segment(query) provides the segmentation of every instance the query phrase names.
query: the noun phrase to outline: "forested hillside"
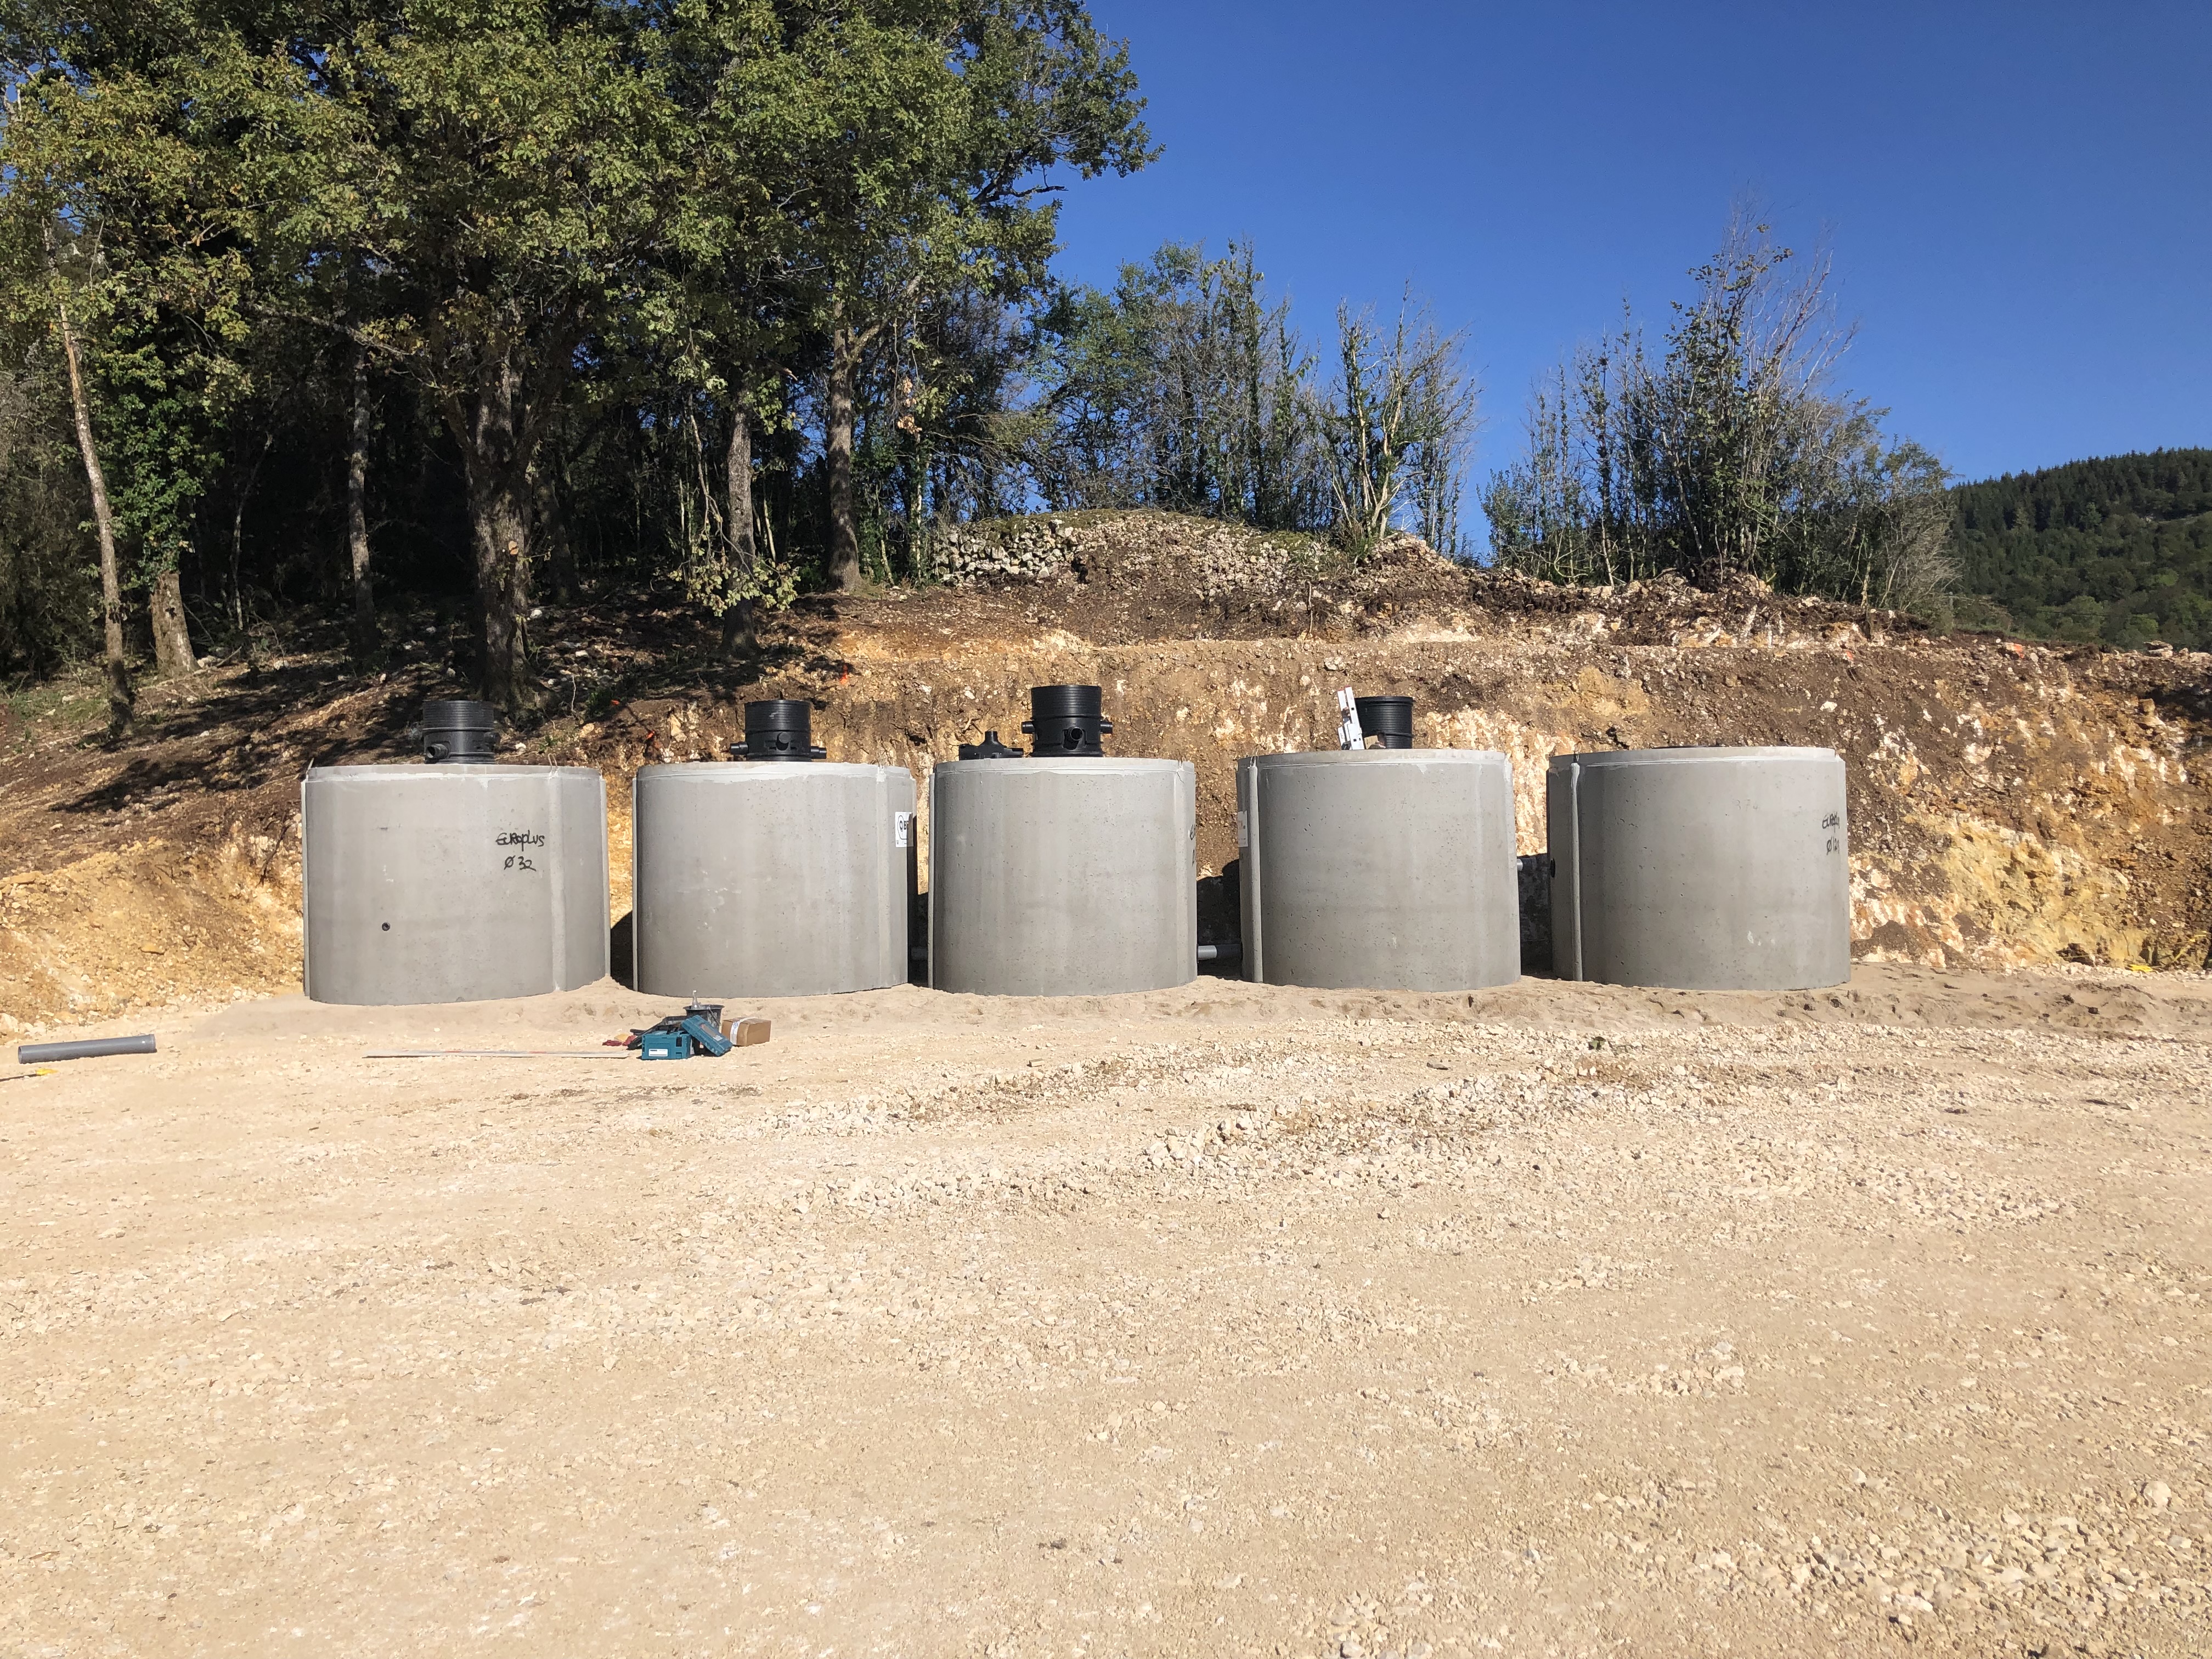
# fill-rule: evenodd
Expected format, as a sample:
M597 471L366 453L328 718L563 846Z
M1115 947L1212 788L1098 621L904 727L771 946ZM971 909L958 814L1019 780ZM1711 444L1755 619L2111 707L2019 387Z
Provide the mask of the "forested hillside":
M809 590L935 585L980 522L1046 511L1152 507L1315 538L1355 567L1397 530L1471 562L1462 501L1478 410L1458 321L1341 301L1326 338L1303 337L1248 246L1137 249L1109 289L1069 283L1054 270L1061 194L1155 158L1129 54L1074 0L689 0L684 4L393 0L23 0L0 24L0 682L17 686L100 662L112 732L130 726L140 677L189 675L206 659L258 665L337 626L360 667L388 664L424 626L466 633L469 678L516 717L538 712L562 678L535 626L552 606L676 602L715 623L720 659L749 662L775 616ZM1494 474L1483 498L1495 560L1524 574L1594 586L1674 573L1711 590L1747 574L1784 591L1932 616L1960 592L1966 621L2082 638L2206 640L2205 454L2133 458L1972 487L1956 497L1963 584L1945 550L1953 512L1941 464L1832 373L1850 334L1827 298L1828 267L1741 217L1667 314L1578 349L1534 391L1522 454Z
M1953 556L1959 568L1957 615L1963 624L2014 630L2033 636L2134 645L2156 640L2190 648L2212 648L2212 449L2176 449L2094 459L1959 486L1952 491L1954 511Z
M427 608L474 633L471 674L485 696L527 714L554 679L532 626L544 606L605 597L682 601L719 623L722 657L750 657L758 628L804 591L932 582L939 544L968 521L1044 509L1156 506L1326 536L1354 557L1398 526L1450 550L1474 394L1450 331L1346 304L1326 348L1303 343L1246 247L1139 249L1108 292L1065 283L1052 270L1061 194L1154 157L1129 57L1076 0L685 0L685 4L392 0L25 0L0 22L0 679L21 682L103 659L113 727L129 725L138 675L188 673L201 656L258 661L337 621L364 665L388 656L397 627Z

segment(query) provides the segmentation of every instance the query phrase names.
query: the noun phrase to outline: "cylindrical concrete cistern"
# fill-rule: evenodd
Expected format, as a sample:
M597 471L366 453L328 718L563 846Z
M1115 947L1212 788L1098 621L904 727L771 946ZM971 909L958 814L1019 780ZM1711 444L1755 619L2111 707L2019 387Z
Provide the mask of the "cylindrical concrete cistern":
M1670 748L1554 756L1547 772L1555 969L1562 978L1686 989L1804 989L1843 983L1850 975L1850 885L1845 770L1841 757L1826 748Z
M596 769L448 762L427 765L342 766L312 769L302 784L306 994L315 1001L384 1006L490 1000L579 988L608 972L607 861L605 783ZM489 745L453 741L458 724L431 720L422 728L424 744L472 755Z
M1238 834L1245 977L1258 981L1336 988L1456 990L1511 983L1519 977L1519 918L1510 763L1495 751L1382 748L1249 757L1237 763Z
M931 777L930 983L939 989L1000 994L1101 994L1162 988L1188 983L1196 973L1195 770L1188 762L1107 757L1097 752L1097 738L1110 729L1093 700L1072 696L1076 688L1048 687L1033 702L1037 752L1031 757L964 759L938 764Z
M641 769L634 787L633 937L637 989L653 995L799 996L872 989L906 982L916 791L905 768L822 761L811 738L805 703L748 704L746 739L732 748L752 763L665 764Z

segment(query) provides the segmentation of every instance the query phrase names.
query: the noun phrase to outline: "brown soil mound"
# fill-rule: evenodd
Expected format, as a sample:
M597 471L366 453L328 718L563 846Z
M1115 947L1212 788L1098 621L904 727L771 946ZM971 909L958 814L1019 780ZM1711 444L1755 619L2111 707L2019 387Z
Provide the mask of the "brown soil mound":
M1310 544L1166 514L1130 514L1007 521L948 557L963 585L805 600L766 630L757 658L721 664L708 623L676 607L553 606L532 626L549 712L517 729L516 760L596 764L609 777L615 914L628 908L628 780L641 763L715 756L742 728L742 702L764 695L808 697L830 753L928 769L988 729L1015 736L1030 684L1074 680L1103 684L1120 751L1191 759L1200 774L1200 863L1211 876L1234 857L1231 789L1237 755L1330 744L1338 686L1415 696L1422 744L1499 749L1516 761L1522 850L1540 850L1542 760L1563 750L1695 743L1818 744L1837 748L1851 765L1856 931L1862 956L1946 967L2062 961L2198 968L2212 927L2212 831L2203 758L2212 729L2212 657L2034 648L1982 635L1937 636L1893 616L1775 595L1753 581L1709 593L1671 580L1609 589L1569 589L1459 567L1403 538L1355 568ZM442 637L410 625L386 672L363 675L313 641L254 672L225 667L149 689L130 742L103 749L90 689L0 717L0 1031L297 983L298 780L309 763L404 757L401 733L425 697L464 690Z

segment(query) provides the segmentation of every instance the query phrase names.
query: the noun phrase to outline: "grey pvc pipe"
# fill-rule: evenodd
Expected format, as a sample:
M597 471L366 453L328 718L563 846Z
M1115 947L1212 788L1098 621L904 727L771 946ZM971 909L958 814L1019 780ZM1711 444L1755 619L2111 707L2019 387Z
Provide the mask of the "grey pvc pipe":
M18 1063L27 1064L125 1054L156 1053L155 1034L149 1033L127 1036L25 1045L17 1048Z

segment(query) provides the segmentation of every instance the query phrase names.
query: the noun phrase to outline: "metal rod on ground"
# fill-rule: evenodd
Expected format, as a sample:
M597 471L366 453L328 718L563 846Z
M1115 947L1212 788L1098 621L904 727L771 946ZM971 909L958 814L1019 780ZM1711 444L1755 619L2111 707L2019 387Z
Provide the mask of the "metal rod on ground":
M465 1049L371 1051L362 1056L366 1059L452 1058L530 1058L625 1059L630 1057L627 1050L601 1048L590 1050L478 1050Z

